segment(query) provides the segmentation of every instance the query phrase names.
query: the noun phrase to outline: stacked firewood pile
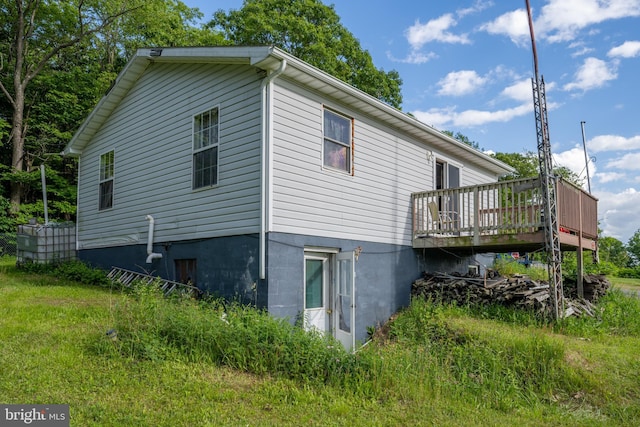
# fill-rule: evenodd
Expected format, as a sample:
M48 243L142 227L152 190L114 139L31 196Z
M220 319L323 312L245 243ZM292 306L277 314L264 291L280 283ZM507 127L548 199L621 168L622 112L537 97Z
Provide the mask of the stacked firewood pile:
M432 298L446 302L456 302L460 304L482 304L497 303L534 310L541 315L549 315L552 311L552 304L551 295L548 283L535 281L524 275L515 275L511 277L503 277L499 276L486 278L472 275L461 275L437 273L433 274L425 273L423 277L415 281L412 285L412 297ZM591 277L585 281L585 299L565 298L565 316L595 315L595 308L593 304L598 297L604 294L610 285L603 275L601 278Z
M584 298L591 302L597 302L608 290L611 286L611 284L606 278L606 276L597 274L591 274L583 276L583 286ZM564 287L565 293L569 298L577 298L577 285L575 280L564 279Z

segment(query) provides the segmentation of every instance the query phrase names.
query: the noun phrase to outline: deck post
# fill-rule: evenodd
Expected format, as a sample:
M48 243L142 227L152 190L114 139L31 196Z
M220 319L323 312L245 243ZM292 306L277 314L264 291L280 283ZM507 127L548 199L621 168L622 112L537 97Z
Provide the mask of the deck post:
M474 202L473 215L473 242L475 246L479 245L480 228L479 223L479 191L478 186L475 186L473 190L473 198Z

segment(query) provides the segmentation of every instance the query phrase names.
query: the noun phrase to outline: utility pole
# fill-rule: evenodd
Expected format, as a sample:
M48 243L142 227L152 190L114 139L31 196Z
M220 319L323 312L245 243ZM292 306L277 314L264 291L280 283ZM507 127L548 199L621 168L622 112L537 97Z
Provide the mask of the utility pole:
M581 121L582 138L583 142L583 147L585 159L585 165L586 173L588 188L589 193L591 194L590 177L588 163L589 165L589 158L587 152L585 134L585 121Z
M527 10L534 62L534 77L532 81L535 121L536 121L537 143L540 175L544 212L545 246L547 254L547 262L553 309L553 315L556 320L564 316L564 301L561 266L561 253L559 239L559 230L557 210L557 179L553 172L548 125L547 111L544 79L539 77L537 55L531 10L529 0L525 0Z

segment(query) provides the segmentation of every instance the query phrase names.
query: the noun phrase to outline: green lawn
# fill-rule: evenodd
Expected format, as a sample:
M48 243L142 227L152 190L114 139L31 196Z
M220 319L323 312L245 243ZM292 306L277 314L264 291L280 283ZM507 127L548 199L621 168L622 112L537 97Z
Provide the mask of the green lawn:
M627 291L633 291L640 292L640 279L629 278L609 277L609 279L613 286Z
M119 291L87 286L50 276L26 274L15 270L12 258L0 260L0 403L70 404L72 426L188 426L357 425L368 426L447 425L580 426L636 425L640 417L640 336L621 312L619 320L605 320L616 333L602 333L602 326L578 322L555 328L510 321L455 307L418 306L399 318L394 341L368 344L360 354L371 362L369 374L352 389L295 380L279 375L255 375L177 353L160 358L118 357L103 350L111 344L105 331L122 322L122 308L130 303L131 297L121 295ZM607 312L624 309L617 306L605 308ZM634 311L640 308L624 300Z

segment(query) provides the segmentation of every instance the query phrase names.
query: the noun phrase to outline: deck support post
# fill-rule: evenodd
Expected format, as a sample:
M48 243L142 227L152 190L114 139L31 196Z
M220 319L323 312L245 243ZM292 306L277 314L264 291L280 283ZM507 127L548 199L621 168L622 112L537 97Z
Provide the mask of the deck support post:
M473 242L475 246L478 246L480 241L479 206L479 190L477 186L473 190L473 198L474 202L473 215Z

